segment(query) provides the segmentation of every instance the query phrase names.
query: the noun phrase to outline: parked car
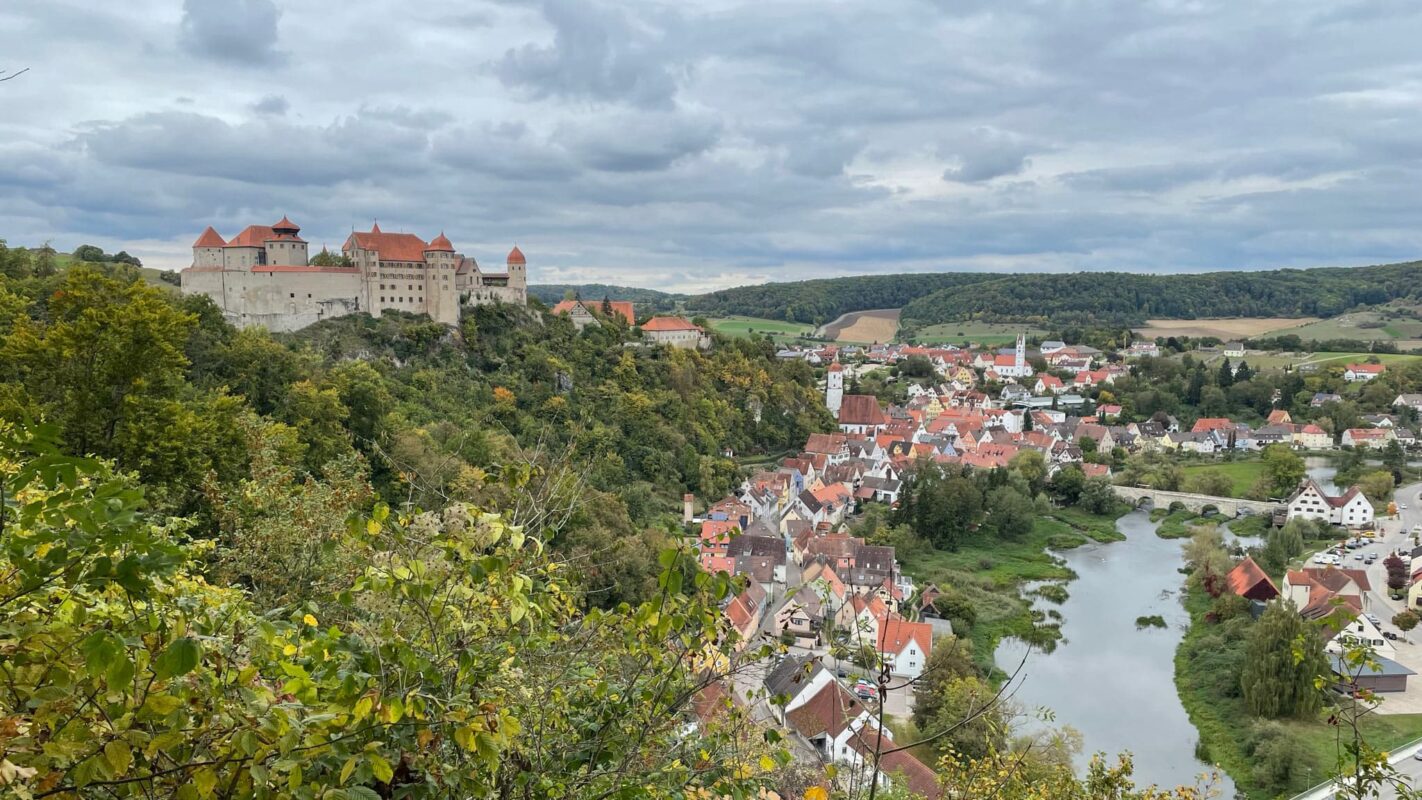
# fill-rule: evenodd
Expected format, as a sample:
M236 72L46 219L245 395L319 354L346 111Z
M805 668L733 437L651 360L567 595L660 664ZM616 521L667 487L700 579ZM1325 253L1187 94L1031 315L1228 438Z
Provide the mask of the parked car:
M1399 634L1391 631L1383 631L1383 636L1387 639L1396 641L1401 638Z
M1422 761L1422 751L1419 751L1419 752L1415 754L1414 759L1420 761Z
M1402 510L1407 510L1408 508L1408 504L1404 503L1400 503L1402 504L1399 504L1399 509Z
M1365 559L1365 555L1362 553L1355 553L1353 558L1357 561L1362 561Z
M1368 553L1365 559L1365 564L1370 565L1374 563L1378 560L1378 555L1375 553Z
M1319 552L1313 556L1312 561L1315 564L1324 564L1327 557L1323 552Z
M1366 615L1368 620L1376 626L1380 626L1381 622L1377 615L1373 614Z
M864 680L859 680L853 685L852 690L856 696L864 700L872 700L877 698L877 687Z

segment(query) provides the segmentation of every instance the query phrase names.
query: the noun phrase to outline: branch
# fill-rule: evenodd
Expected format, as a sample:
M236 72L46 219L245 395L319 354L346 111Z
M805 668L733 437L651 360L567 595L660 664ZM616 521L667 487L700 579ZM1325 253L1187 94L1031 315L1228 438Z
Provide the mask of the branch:
M12 80L29 71L30 67L27 67L15 72L8 74L4 70L0 70L0 82Z

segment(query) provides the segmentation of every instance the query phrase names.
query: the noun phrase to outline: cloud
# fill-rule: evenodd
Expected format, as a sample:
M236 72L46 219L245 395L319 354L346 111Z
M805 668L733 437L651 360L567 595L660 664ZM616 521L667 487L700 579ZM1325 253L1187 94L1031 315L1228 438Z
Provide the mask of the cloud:
M279 12L273 0L184 0L179 39L183 47L195 55L239 65L275 64L284 61L287 55L277 48Z
M525 91L535 97L568 97L607 101L624 101L641 107L668 107L676 90L672 66L664 62L659 32L643 20L634 20L614 6L602 6L595 0L544 0L540 5L543 18L555 29L552 43L528 44L507 50L501 61L495 63L494 72L505 85Z
M289 111L290 104L284 96L278 95L266 95L260 100L253 104L253 109L256 113L264 115L283 116Z
M1023 136L987 126L981 126L974 129L967 135L940 148L940 154L949 156L957 162L943 172L943 180L970 183L977 183L1020 173L1029 167L1031 162L1029 156L1035 149Z
M574 275L623 284L685 288L868 272L942 270L1187 270L1363 263L1416 257L1421 252L1422 106L1407 102L1422 85L1422 61L1411 33L1422 26L1422 5L1394 3L1344 9L1331 0L1298 0L1283 27L1274 8L1257 4L1037 2L1029 5L885 0L873 5L805 1L669 3L658 0L334 0L134 0L74 14L74 0L55 0L0 13L16 45L7 57L34 69L3 89L12 114L0 120L0 228L11 243L109 242L161 265L180 266L186 246L207 223L226 233L290 213L314 243L338 244L352 225L380 224L432 235L443 228L461 249L481 259L500 258L515 239L529 255L532 276Z

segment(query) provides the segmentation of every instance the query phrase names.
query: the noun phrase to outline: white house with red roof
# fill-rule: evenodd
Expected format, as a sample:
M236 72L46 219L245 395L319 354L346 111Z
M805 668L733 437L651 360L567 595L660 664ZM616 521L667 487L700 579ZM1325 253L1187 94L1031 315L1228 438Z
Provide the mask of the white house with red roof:
M1339 442L1344 446L1358 448L1383 449L1396 438L1395 431L1389 428L1351 428L1344 431Z
M1312 479L1303 481L1287 503L1288 519L1298 518L1327 521L1332 524L1354 527L1372 524L1375 514L1374 507L1364 494L1355 485L1339 496L1330 496Z
M344 263L310 264L308 243L300 235L300 227L285 217L269 226L251 224L228 241L210 226L193 243L193 264L179 273L182 293L211 296L229 322L240 327L262 326L274 331L293 331L325 319L363 312L376 316L389 309L426 315L443 324L458 324L461 305L500 302L526 304L526 260L516 246L508 256L506 273L482 273L473 259L459 254L444 233L427 242L412 233L383 233L377 224L368 232L353 232L342 247Z
M918 677L924 669L933 644L931 624L924 622L910 622L894 614L879 625L876 649L893 674L913 678Z
M1351 363L1345 366L1343 377L1348 382L1363 382L1372 380L1382 375L1385 371L1385 366L1381 364Z
M675 348L688 349L703 349L710 346L710 338L703 329L682 317L674 316L658 316L645 321L641 327L643 337L648 343L667 345Z

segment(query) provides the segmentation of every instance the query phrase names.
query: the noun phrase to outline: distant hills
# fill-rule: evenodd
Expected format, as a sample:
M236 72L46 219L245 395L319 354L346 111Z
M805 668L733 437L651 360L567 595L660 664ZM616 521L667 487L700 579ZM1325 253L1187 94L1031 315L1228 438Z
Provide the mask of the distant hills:
M685 298L686 311L712 316L742 315L822 325L846 312L902 307L902 323L909 328L946 322L970 320L1004 322L1138 326L1150 318L1335 316L1354 307L1422 298L1422 261L1364 267L1233 271L1168 275L1108 272L1002 274L998 273L937 273L874 275L745 286Z
M664 292L656 290L595 283L588 284L529 284L528 294L546 304L552 305L568 297L579 296L584 300L589 302L600 301L605 298L612 300L628 300L649 310L670 310L680 301L685 299L685 295Z

